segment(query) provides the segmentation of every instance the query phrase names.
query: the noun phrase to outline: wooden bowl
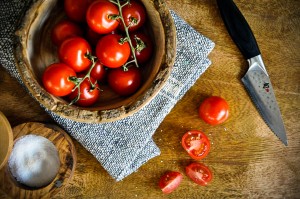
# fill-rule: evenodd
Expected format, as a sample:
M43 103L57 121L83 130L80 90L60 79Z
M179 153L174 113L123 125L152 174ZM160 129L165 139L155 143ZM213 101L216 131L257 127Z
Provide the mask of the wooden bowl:
M5 166L7 162L13 146L13 133L9 122L3 113L0 110L0 170Z
M147 22L145 27L150 35L155 47L151 60L142 66L143 76L143 83L139 90L134 94L128 97L122 97L115 94L107 87L99 85L102 90L100 98L94 106L86 108L79 107L74 105L70 106L63 98L56 97L48 93L44 88L41 80L43 72L48 65L58 61L56 48L52 43L50 37L51 29L57 21L65 17L63 9L63 1L57 0L45 1L47 0L38 0L27 12L16 34L16 39L15 57L18 70L25 85L36 100L46 108L52 111L58 115L76 121L90 123L98 123L114 121L124 118L138 111L153 99L165 83L171 72L174 63L176 52L176 32L174 23L166 4L161 0L141 0L145 7L147 12Z
M6 182L4 183L0 183L0 192L4 192L8 196L11 198L51 198L60 191L64 189L72 179L73 175L75 171L77 160L76 150L71 138L66 132L57 126L52 124L46 124L34 122L28 122L16 126L12 129L13 135L12 135L15 141L19 138L23 136L30 135L35 135L42 136L48 139L55 145L58 150L61 165L59 170L56 176L51 183L43 187L38 188L34 188L26 186L20 183L14 178L10 172L9 167L7 162L4 168L0 170L0 182Z

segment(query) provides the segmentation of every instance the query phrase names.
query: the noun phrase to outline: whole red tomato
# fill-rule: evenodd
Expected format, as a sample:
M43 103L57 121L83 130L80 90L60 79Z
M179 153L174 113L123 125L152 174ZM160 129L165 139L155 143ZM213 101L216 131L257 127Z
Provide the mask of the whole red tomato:
M97 61L90 74L90 76L97 80L98 81L102 83L106 82L107 72L107 71L104 65L102 64L98 61Z
M128 71L124 71L123 68L121 68L111 69L108 73L108 83L109 85L112 89L114 91L118 94L122 96L127 96L132 94L135 93L140 86L141 84L141 73L139 69L134 66L128 68Z
M54 44L58 46L65 40L71 37L77 36L81 36L83 35L83 31L80 27L80 26L75 23L68 20L63 20L59 22L53 27L51 34L51 38Z
M183 178L182 174L180 172L174 171L169 171L162 175L159 181L159 186L163 193L168 194L174 191L180 184Z
M135 49L135 55L138 62L138 63L142 64L147 62L150 58L152 54L153 50L153 45L151 40L149 36L141 32L138 32L130 34L130 36L133 46ZM140 49L143 43L144 47L145 48ZM142 40L142 44L141 42Z
M130 46L127 42L121 43L121 36L117 34L108 34L101 38L98 42L96 48L96 55L101 63L110 68L117 68L125 64L127 61L130 55L131 49L130 51Z
M69 97L70 100L74 100L77 96L78 97L80 98L74 103L77 104L77 105L85 107L93 105L98 99L100 95L100 89L98 84L97 81L92 78L85 78L81 84L80 85L80 94L79 96L78 89L79 88L74 89L76 90L70 94ZM79 77L83 77L83 75L79 75Z
M65 63L71 67L76 71L74 72L80 72L85 70L89 68L91 64L91 62L86 56L87 53L91 53L92 51L91 47L88 42L84 39L80 37L71 37L73 38L66 39L60 46L58 50L58 55L61 62Z
M119 24L118 20L114 19L112 19L108 16L118 15L119 13L117 6L112 3L108 1L103 0L99 0L92 3L87 10L86 19L88 26L94 31L100 34L107 34L111 32L117 28Z
M217 125L222 123L227 120L227 119L229 115L229 106L225 99L222 98L217 96L211 96L203 101L201 104L199 108L199 117L203 119L206 123L213 125Z
M130 32L135 31L141 27L142 27L146 20L146 12L144 7L143 4L137 1L131 0L130 3L122 8L122 13L125 23L126 26L130 28L128 29ZM124 24L120 23L119 28L124 31L125 30L123 25Z
M78 22L85 22L86 17L86 13L89 6L94 0L64 0L64 9L67 16L72 20Z
M45 69L45 70L42 77L42 81L44 86L47 91L53 95L58 96L65 96L71 93L75 85L71 80L70 82L70 77L76 77L76 73L75 72L72 68L67 65L63 63L55 63L50 65Z
M196 160L200 160L206 157L208 154L210 150L210 143L207 137L203 132L195 130L191 130L191 131L186 132L182 138L182 145L183 147L192 158Z
M187 176L191 179L196 183L199 185L204 186L205 186L211 181L213 177L212 173L208 167L201 163L195 162L193 163L192 163L186 167L186 172Z

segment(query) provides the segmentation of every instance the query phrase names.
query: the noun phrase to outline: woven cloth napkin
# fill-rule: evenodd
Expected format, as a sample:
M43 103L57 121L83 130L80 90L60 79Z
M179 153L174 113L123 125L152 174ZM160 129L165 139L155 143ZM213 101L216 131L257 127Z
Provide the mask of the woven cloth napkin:
M75 139L83 145L89 152L93 154L96 158L112 177L117 181L121 180L136 170L150 159L160 154L160 151L152 139L152 136L164 118L178 101L195 82L211 63L207 57L214 47L214 43L195 30L172 11L170 11L175 23L177 34L177 53L174 67L168 80L165 85L155 98L146 106L133 115L119 121L101 124L89 124L76 122L61 117L46 109L45 110L59 125ZM14 77L23 85L23 83L14 63L13 48L13 43L14 33L21 16L27 10L30 5L30 1L16 0L0 1L0 64Z

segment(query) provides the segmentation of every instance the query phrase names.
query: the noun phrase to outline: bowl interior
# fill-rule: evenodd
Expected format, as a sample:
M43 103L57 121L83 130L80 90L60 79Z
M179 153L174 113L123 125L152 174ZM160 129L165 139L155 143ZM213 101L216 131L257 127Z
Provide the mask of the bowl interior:
M168 17L162 16L162 12L157 11L165 4L159 4L160 0L154 1L141 0L145 7L147 12L147 21L142 31L146 32L150 37L154 46L154 50L151 59L145 64L140 66L142 73L142 84L138 91L132 95L127 97L120 96L115 93L105 84L100 84L101 91L99 100L92 107L80 107L75 105L69 106L67 101L63 98L56 97L49 94L43 87L41 79L44 71L47 66L58 61L57 48L52 42L50 37L52 29L56 23L66 17L64 13L63 2L58 0L46 1L40 0L34 4L27 14L20 29L17 33L19 39L21 50L17 47L16 54L18 62L18 68L25 84L33 94L34 97L47 108L65 117L77 120L78 111L90 115L94 115L87 118L96 117L95 121L113 121L130 115L148 103L157 93L165 81L173 65L173 61L166 63L166 59L175 59L175 53L168 53L174 56L166 58L166 51L176 51L175 42L175 30L173 22L170 16ZM166 49L170 44L166 45L168 41L171 41L172 49ZM92 120L83 118L78 120L90 122ZM168 9L166 7L163 14L168 13ZM164 77L158 81L157 76ZM166 26L171 27L166 31ZM163 75L158 74L163 71ZM172 30L172 34L168 33Z

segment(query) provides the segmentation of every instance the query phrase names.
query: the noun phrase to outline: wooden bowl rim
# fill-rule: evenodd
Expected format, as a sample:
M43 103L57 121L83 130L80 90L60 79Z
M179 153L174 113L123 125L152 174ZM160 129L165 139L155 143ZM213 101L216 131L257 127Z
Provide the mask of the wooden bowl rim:
M150 88L132 103L114 109L106 110L94 110L84 109L74 106L70 106L45 91L45 89L38 83L34 74L30 70L30 62L28 59L26 49L26 43L29 36L28 34L29 28L33 20L37 19L37 14L33 15L31 13L36 11L46 0L37 0L28 10L22 20L19 27L16 32L16 36L14 54L17 68L24 83L28 90L37 101L45 108L64 118L79 122L88 123L101 123L117 121L132 115L148 104L159 92L165 84L171 73L175 61L176 53L176 30L174 22L170 12L163 0L150 0L155 7L161 19L165 35L165 54L158 72ZM145 0L140 0L144 3Z

